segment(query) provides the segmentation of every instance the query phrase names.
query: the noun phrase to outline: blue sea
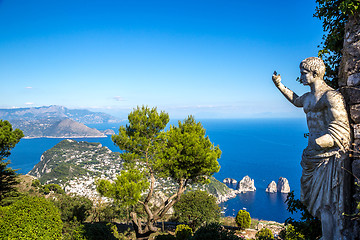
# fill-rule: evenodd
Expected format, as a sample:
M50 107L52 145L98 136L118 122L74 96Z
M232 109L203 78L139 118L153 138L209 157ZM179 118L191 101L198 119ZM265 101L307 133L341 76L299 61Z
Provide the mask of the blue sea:
M213 176L220 181L228 177L240 180L248 174L255 182L256 191L242 194L219 205L225 210L225 216L234 216L241 209L246 209L253 218L283 222L289 217L298 218L300 215L291 215L286 209L285 199L287 195L279 193L266 193L265 189L271 181L277 182L280 176L289 179L291 190L295 191L295 196L299 199L301 170L300 162L302 151L307 146L307 139L303 137L307 130L305 119L234 119L208 120L200 120L206 130L206 133L214 144L219 146L222 152L222 156L219 160L221 167L220 171ZM40 139L22 139L13 150L10 158L12 168L18 169L19 173L26 174L38 163L43 152L51 148L64 139L54 139L42 138ZM76 138L77 141L99 142L113 151L119 151L108 136L107 138ZM113 129L116 133L120 123L114 124L88 125L100 130ZM229 186L234 188L237 186Z

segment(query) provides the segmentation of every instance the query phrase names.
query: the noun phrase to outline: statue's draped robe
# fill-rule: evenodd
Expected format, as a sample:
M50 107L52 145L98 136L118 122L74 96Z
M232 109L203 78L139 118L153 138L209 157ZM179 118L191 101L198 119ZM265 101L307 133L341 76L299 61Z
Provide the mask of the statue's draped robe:
M331 211L332 214L341 218L344 211L343 191L344 171L344 161L347 157L346 152L349 147L350 135L348 122L332 121L328 127L328 134L330 134L335 143L334 147L320 150L312 149L312 146L308 146L303 152L301 164L303 170L301 180L301 200L311 214L321 219L320 211L322 208L326 208ZM339 99L338 104L343 104L343 100L340 96Z

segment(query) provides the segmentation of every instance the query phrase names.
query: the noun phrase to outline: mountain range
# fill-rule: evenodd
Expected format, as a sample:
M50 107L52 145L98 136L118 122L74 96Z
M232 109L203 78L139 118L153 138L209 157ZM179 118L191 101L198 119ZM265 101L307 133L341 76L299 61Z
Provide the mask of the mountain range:
M121 121L120 120L108 114L81 109L69 109L62 106L53 105L51 106L29 108L0 109L0 119L7 120L13 125L13 128L18 128L24 132L25 138L38 138L42 137L61 138L90 137L106 137L105 133L93 128L90 128L84 124L116 123ZM113 134L113 131L106 131L106 134Z
M48 119L61 119L68 118L81 123L86 124L114 123L120 122L120 120L108 114L100 112L94 112L84 109L69 109L65 107L56 105L49 106L38 107L26 108L0 109L0 119L10 120L24 120L28 121Z

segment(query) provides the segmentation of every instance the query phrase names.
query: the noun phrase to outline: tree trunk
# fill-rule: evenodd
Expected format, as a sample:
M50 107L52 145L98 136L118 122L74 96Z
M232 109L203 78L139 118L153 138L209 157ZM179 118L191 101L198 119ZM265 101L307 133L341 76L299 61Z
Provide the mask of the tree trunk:
M139 240L145 240L149 239L150 235L155 232L151 230L147 224L143 230L141 221L142 220L137 218L137 214L135 212L131 212L130 215L132 219L133 226L136 234L136 239Z

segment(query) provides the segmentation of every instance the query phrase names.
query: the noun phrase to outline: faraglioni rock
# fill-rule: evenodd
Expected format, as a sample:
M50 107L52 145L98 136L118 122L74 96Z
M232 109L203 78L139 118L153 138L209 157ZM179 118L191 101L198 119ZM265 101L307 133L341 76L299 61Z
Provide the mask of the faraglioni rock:
M230 184L237 184L237 180L236 180L232 178L225 178L223 181L223 183L227 184L225 183Z
M256 188L254 184L254 180L249 177L250 176L246 176L238 183L237 188L237 189L239 193L251 191L256 191Z
M287 179L283 177L280 177L278 181L277 187L277 191L283 193L288 193L290 192L290 188L289 183Z
M266 191L267 192L272 193L276 193L277 191L277 183L276 185L275 181L273 181L267 186Z

